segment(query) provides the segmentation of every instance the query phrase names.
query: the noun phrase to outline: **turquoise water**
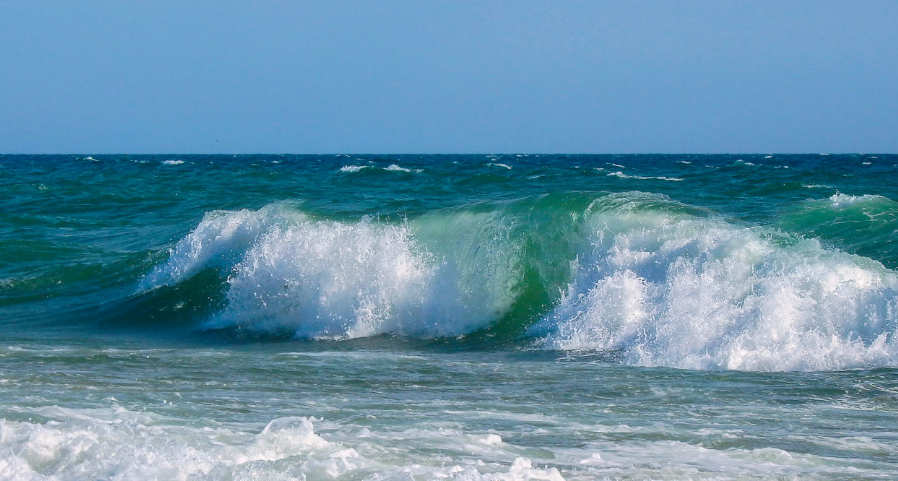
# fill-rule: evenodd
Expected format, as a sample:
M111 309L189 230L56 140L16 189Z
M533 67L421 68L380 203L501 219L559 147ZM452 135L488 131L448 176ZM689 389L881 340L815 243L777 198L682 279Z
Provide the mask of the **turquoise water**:
M898 471L898 155L818 155L791 155L123 156L0 156L0 479L845 479L883 479Z

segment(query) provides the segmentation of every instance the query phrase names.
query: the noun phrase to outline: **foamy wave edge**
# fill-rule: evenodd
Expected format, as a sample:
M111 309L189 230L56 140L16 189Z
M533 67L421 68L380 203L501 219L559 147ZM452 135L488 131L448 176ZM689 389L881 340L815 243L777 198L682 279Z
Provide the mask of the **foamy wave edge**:
M548 313L526 331L540 349L611 351L627 364L695 369L784 370L834 370L898 365L898 275L872 260L825 248L814 240L800 240L758 228L736 226L715 218L698 218L669 211L645 209L645 205L667 201L660 197L620 195L599 198L581 217L583 237L575 259L570 259L570 281ZM495 241L497 230L483 238L435 245L424 242L414 221L393 226L365 219L354 223L312 220L291 206L272 205L257 211L213 212L173 248L168 261L157 266L141 283L143 291L177 283L208 267L227 270L227 307L203 324L210 329L239 327L253 332L285 334L303 338L345 339L389 333L425 337L460 336L490 327L507 313L519 295L516 282L523 274L525 243L510 237ZM464 214L467 225L502 222L502 213Z
M168 261L158 266L141 281L141 292L179 283L204 269L217 268L227 272L227 307L202 325L206 329L238 328L257 333L287 335L302 338L342 339L372 336L385 333L429 337L459 336L487 327L501 315L512 301L505 277L518 275L501 265L506 261L487 248L472 257L481 259L474 272L444 256L436 255L415 239L410 225L381 224L366 218L354 223L310 219L291 205L275 204L256 211L214 212L207 215L194 230L172 248Z
M714 219L631 218L615 215L595 217L590 250L580 258L577 276L552 312L530 330L533 335L542 335L547 349L615 351L624 362L638 365L701 369L784 371L834 370L898 365L898 275L873 260L822 247L818 240L798 240L757 228L739 227Z

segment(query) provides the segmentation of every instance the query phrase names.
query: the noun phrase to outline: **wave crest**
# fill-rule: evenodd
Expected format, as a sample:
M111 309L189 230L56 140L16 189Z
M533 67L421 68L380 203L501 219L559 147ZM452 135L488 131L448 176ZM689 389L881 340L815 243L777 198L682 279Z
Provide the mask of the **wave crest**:
M227 271L227 307L203 324L207 329L236 328L264 334L291 335L302 338L356 338L388 333L432 337L464 335L489 326L506 312L514 297L509 281L514 266L505 261L510 249L496 247L476 236L463 241L476 244L435 254L415 238L412 226L383 224L367 219L354 223L312 219L286 206L270 206L257 211L217 212L209 215L172 249L169 260L155 269L140 284L144 290L179 282L204 269L215 268ZM465 226L457 223L452 233L430 230L429 239L438 246L441 236L461 233Z
M579 261L578 275L554 310L530 332L544 337L545 347L552 349L617 351L626 363L700 369L779 370L830 370L898 364L898 276L874 261L824 248L815 240L795 240L758 229L737 227L714 219L673 220L662 216L622 227L618 214L596 216L591 248Z
M179 283L209 268L221 272L223 307L203 320L203 328L234 329L267 335L339 339L391 334L430 338L465 335L490 329L493 335L526 337L543 349L608 351L629 364L700 369L780 370L830 370L898 365L898 274L874 260L825 247L816 239L802 239L769 229L736 225L664 196L636 192L605 195L569 194L452 209L393 224L367 219L354 222L314 219L290 205L275 204L256 211L213 212L173 248L169 260L155 268L142 282L142 290Z

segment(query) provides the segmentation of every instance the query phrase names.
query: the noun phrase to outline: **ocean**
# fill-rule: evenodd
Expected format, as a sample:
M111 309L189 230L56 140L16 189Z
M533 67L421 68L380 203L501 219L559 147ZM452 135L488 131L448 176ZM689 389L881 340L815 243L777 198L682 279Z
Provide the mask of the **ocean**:
M6 155L0 156L0 480L291 479L317 480L884 479L898 478L898 155Z

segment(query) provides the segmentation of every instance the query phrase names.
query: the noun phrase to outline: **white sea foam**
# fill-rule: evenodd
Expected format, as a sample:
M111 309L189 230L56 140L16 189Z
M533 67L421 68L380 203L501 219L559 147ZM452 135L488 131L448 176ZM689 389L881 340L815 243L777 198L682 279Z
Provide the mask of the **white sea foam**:
M332 478L359 468L364 462L354 450L324 440L314 432L313 421L307 418L281 418L273 420L260 432L256 434L221 428L198 429L170 423L163 417L149 413L134 412L118 407L110 409L76 410L55 407L50 415L56 419L43 424L0 420L0 477L7 479L192 479L198 477L219 478L223 476L240 479L261 476L267 479L295 479L306 476ZM295 461L284 466L285 459Z
M792 452L777 448L735 449L714 449L677 441L661 440L653 442L606 442L590 443L582 450L556 452L556 459L566 460L594 451L579 461L586 470L582 479L704 479L709 480L750 478L769 479L782 479L875 477L881 473L857 468L851 460Z
M886 200L885 197L877 195L870 195L868 194L857 196L838 193L829 198L831 206L836 209L839 209L854 205Z
M411 169L403 167L397 164L391 164L386 167L383 167L382 170L390 172L420 173L423 172L423 169ZM355 173L370 167L377 168L372 166L346 165L340 168L340 172L349 173Z
M487 166L504 168L507 169L511 170L512 168L511 166L503 163L488 163Z
M593 218L592 247L579 258L579 273L558 305L532 332L546 332L545 346L552 349L617 351L626 363L700 369L779 370L834 370L847 368L898 365L898 274L871 260L825 249L816 240L787 240L756 229L735 226L714 219L683 219L669 214L617 211L601 213Z
M184 160L165 160L161 162L161 164L166 165L180 165L184 164Z
M439 247L441 237L448 248L436 255L415 239L410 226L381 224L364 219L355 223L310 220L295 209L284 205L273 205L257 211L213 212L172 249L168 261L155 268L140 284L143 290L179 282L208 267L228 271L227 308L205 324L206 328L238 327L264 333L288 333L307 338L348 338L393 333L427 336L447 336L465 334L490 325L509 308L515 297L514 284L521 274L516 271L514 247L506 232L482 232L490 214L459 215L452 222L452 231L434 232L426 218L419 221L433 245Z
M756 228L737 226L714 218L698 218L663 196L617 194L597 200L580 218L570 240L580 254L569 267L572 281L554 307L530 332L550 349L614 351L626 363L700 369L779 370L827 370L898 365L898 275L875 261L822 247L815 239L800 240ZM251 331L309 338L352 338L388 333L427 337L463 335L489 326L502 318L519 298L527 252L548 241L511 228L516 222L502 210L428 215L409 223L394 225L371 221L343 222L310 219L294 207L278 203L257 211L213 212L173 248L168 261L159 265L141 283L144 290L179 282L208 267L227 273L227 306L204 325L208 328L237 327ZM870 199L837 195L831 200L836 205ZM559 269L537 264L537 269ZM570 262L553 256L552 262Z
M198 226L171 249L168 261L158 266L141 281L141 291L177 283L191 276L202 269L229 266L238 261L243 252L256 242L269 229L274 225L300 221L306 218L303 214L285 204L272 204L258 211L243 210L237 211L213 211L206 214Z
M426 291L436 276L436 263L424 252L417 251L406 228L401 226L382 226L366 222L354 225L335 222L323 222L273 228L258 239L235 268L229 282L228 309L208 324L209 328L237 325L264 332L290 331L301 337L359 337L398 331L427 332L421 310L428 295Z
M370 432L361 432L361 439L341 435L342 441L329 442L314 432L313 421L307 418L281 418L271 421L262 431L255 434L220 427L200 429L169 424L156 415L135 413L121 408L112 413L68 410L68 419L41 424L0 420L0 453L0 478L22 480L55 479L119 479L140 480L163 479L181 480L196 479L340 479L347 476L353 479L441 479L494 481L564 480L557 469L536 466L529 458L519 456L506 462L461 460L455 463L423 464L426 459L409 459L407 464L378 460L378 453L396 451L395 446L373 446ZM512 454L491 452L491 437L479 448L464 436L451 436L437 430L428 434L428 441L440 440L439 447L474 448L490 455L500 454L503 460Z
M647 176L629 175L619 171L615 171L606 175L626 179L649 180L655 180L670 181L677 182L685 180L681 178L658 176Z
M387 171L406 172L411 172L411 170L407 168L404 168L396 164L392 164L387 167L383 169Z
M650 432L645 432L620 439L605 434L615 432L596 425L550 424L559 441L574 432L591 439L579 447L550 445L543 447L506 443L499 434L481 432L469 433L448 422L423 422L416 428L367 427L330 422L311 417L280 417L263 426L232 423L224 425L200 419L181 419L114 406L107 408L79 409L49 407L33 410L46 422L0 420L0 478L22 480L67 479L189 480L194 479L441 479L483 481L561 481L565 479L724 479L784 476L837 478L842 477L878 478L886 474L882 467L857 466L857 459L792 452L773 447L717 449L672 439L669 429L647 441ZM862 438L840 439L815 438L834 452L880 451L887 454L892 445ZM522 423L523 433L529 434L533 426Z

